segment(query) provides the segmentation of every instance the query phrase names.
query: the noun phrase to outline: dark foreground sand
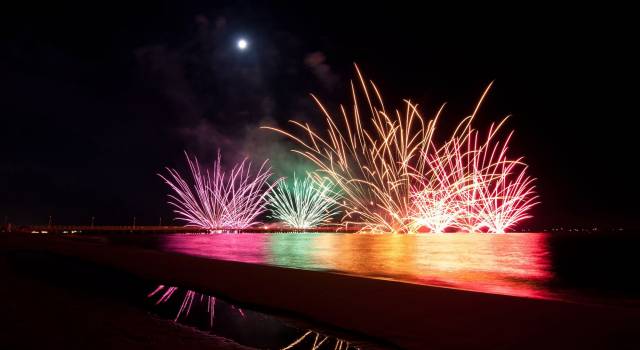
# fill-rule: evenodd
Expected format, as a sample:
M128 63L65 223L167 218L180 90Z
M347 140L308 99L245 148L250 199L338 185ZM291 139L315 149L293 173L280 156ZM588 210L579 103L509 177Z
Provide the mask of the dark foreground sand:
M250 349L221 338L156 317L146 312L142 308L131 305L120 297L113 297L106 291L102 292L93 288L75 288L81 281L54 281L46 275L51 273L43 267L43 273L34 273L33 269L38 266L25 267L16 265L26 263L24 257L17 262L13 253L7 251L5 246L0 246L0 349L169 349L173 350L186 349L228 349L233 350ZM65 286L65 282L71 282L74 286Z
M205 292L256 308L315 321L322 325L356 332L377 338L402 348L419 349L608 349L640 349L640 311L636 308L619 308L504 296L417 285L320 272L299 270L214 260L129 247L111 246L98 242L52 237L4 234L0 239L0 244L9 250L44 251L74 257L127 271L141 277ZM187 341L188 336L164 334L155 339L156 332L144 332L150 339L139 339L139 346L149 341L159 344L170 341ZM118 332L118 321L104 321L99 330L84 325L85 332ZM82 311L96 309L96 300L84 300L82 305L72 306ZM22 319L26 327L40 328L36 319ZM69 300L60 300L61 310L66 309ZM141 331L149 327L147 322L139 321ZM38 307L29 311L29 315L38 315ZM55 322L55 315L50 315L47 322ZM32 297L42 297L41 293L33 292Z

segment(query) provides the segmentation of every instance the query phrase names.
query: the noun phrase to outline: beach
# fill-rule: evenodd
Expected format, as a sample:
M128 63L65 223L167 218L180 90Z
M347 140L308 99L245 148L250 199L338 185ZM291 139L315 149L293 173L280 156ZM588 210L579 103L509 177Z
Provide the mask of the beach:
M636 348L640 321L640 314L636 308L595 305L500 295L439 287L434 287L327 272L304 270L212 259L150 250L138 247L106 245L101 240L39 235L3 234L0 239L3 255L13 252L36 252L74 258L127 273L136 278L188 288L220 297L235 303L274 314L302 319L319 326L359 335L393 347L412 349L449 349L474 348L478 349L599 348ZM53 303L40 300L25 312L4 304L12 324L26 324L20 330L35 328L32 317L47 313L50 322L60 328L51 337L66 334L91 334L95 332L117 332L119 321L105 321L78 332L56 320L63 310L78 308L89 314L99 313L104 306L98 299L66 297L64 290L44 282L23 281L21 275L14 273L12 278L16 287L3 292L3 300L27 298L20 290L31 290L28 300L40 298L48 293L64 298ZM110 307L111 320L124 319L131 321L132 327L123 327L134 334L147 334L131 341L125 334L110 337L129 341L165 346L172 341L186 342L178 348L199 347L201 332L186 330L167 321L154 319L143 312L137 314L125 308ZM149 331L154 327L165 327L172 331ZM82 335L89 341L95 337Z

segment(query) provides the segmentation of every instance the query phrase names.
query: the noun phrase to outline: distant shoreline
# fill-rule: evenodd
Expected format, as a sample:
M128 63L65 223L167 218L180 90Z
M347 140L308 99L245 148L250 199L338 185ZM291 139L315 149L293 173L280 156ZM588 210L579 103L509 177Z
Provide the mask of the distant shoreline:
M324 232L351 233L357 232L357 229L345 229L341 226L337 225L328 226L322 226L314 228L301 229L291 228L271 224L269 225L259 226L243 229L224 228L214 229L205 229L197 227L187 226L176 226L172 225L166 226L116 226L64 225L13 225L10 227L2 227L2 231L12 233L67 234L99 234L112 233L117 234L132 233L145 234L168 233L199 233L203 234L212 233L228 232L235 233L277 233Z

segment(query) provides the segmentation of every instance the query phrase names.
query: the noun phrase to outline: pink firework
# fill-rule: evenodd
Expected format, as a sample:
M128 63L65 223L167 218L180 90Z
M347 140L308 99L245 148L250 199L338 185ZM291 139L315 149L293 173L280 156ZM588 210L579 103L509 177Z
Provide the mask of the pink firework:
M465 213L462 202L468 181L468 177L464 167L462 146L456 137L438 150L432 142L429 149L422 154L429 170L424 176L417 175L418 185L413 187L411 195L413 207L411 213L411 217L414 227L413 232L423 227L434 233L442 233L448 228L455 227L458 218Z
M515 159L508 159L508 145L513 133L509 134L507 138L502 142L494 140L500 125L495 128L492 124L485 142L479 147L477 131L471 131L468 137L468 155L472 160L472 167L470 185L465 193L466 199L465 203L467 218L463 218L460 222L461 226L464 224L468 230L473 231L485 230L496 233L503 233L521 221L531 217L529 213L530 209L537 204L533 178L527 175L527 166L523 161L522 157Z
M158 174L173 191L169 196L169 202L173 207L178 219L183 221L189 226L193 226L210 230L227 229L244 229L258 223L255 219L266 210L266 203L265 196L272 188L266 183L272 174L266 160L255 173L251 173L251 164L246 159L234 166L227 177L221 166L221 158L219 153L211 172L201 169L196 158L192 159L185 153L193 181L192 185L183 178L176 169L166 168L169 173L168 177Z
M486 141L480 142L478 132L470 127L470 118L465 126L457 130L449 141L439 149L432 145L423 155L429 172L416 175L418 185L413 188L411 196L413 205L412 216L414 231L423 228L435 233L443 232L447 229L472 232L485 231L497 233L503 233L517 223L530 217L528 211L537 203L533 183L534 179L526 175L527 168L520 158L513 160L508 158L507 153L511 133L502 143L496 138L497 132L506 119L497 126L491 125Z

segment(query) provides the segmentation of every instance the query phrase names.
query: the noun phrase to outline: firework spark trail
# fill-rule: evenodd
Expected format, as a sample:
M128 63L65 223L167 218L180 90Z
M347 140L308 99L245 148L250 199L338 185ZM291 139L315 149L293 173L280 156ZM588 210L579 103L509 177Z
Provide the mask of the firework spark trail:
M467 214L471 219L471 227L468 221L466 229L470 231L478 231L484 229L496 233L503 233L509 228L521 221L531 217L527 212L537 204L535 192L534 179L526 174L528 168L521 158L512 160L507 157L508 148L513 132L502 142L495 140L495 136L502 123L496 127L491 126L487 139L482 146L478 147L478 133L473 131L469 137L468 148L475 151L472 164L473 190L467 192Z
M319 173L330 178L342 192L342 199L345 213L341 221L346 225L355 225L364 231L375 232L401 232L407 229L411 203L409 199L412 167L420 171L426 166L420 155L429 144L434 131L437 117L427 123L419 113L416 105L405 99L405 109L388 113L376 86L371 82L367 82L356 67L360 84L359 90L352 82L351 87L353 106L353 113L348 113L344 106L340 107L341 118L334 118L316 97L313 97L325 116L328 137L323 137L306 124L295 121L290 121L301 130L303 135L299 137L280 129L269 127L264 127L279 132L295 140L302 147L294 151L311 160L319 169ZM370 115L370 120L363 120L359 106L359 93L365 97Z
M431 150L423 154L429 169L428 173L423 176L418 176L418 185L413 187L411 196L413 203L411 217L413 227L411 231L414 232L423 227L427 228L429 232L440 233L453 226L464 211L461 200L468 188L467 182L468 176L465 171L462 160L464 156L461 151L462 146L455 137L439 150L436 150L433 144Z
M483 230L496 233L504 233L506 229L529 217L526 213L535 203L533 179L526 175L526 167L521 158L513 160L507 158L508 146L512 133L502 142L496 140L497 133L507 118L496 126L492 124L485 141L481 144L478 131L466 126L464 134L457 134L439 150L435 150L424 155L431 170L419 180L420 188L412 194L414 201L414 225L427 227L430 232L443 232L447 227L461 231L476 232Z
M325 223L329 223L332 217L338 213L338 202L339 196L331 180L309 174L302 179L298 179L294 173L292 181L281 180L267 195L267 200L272 213L270 217L282 221L288 226L294 228L312 228Z
M234 166L228 176L222 171L220 152L215 162L211 173L207 170L201 170L196 157L192 158L185 152L192 179L192 186L176 169L167 168L168 176L159 175L169 186L174 193L169 195L170 203L173 207L178 219L184 221L186 224L210 230L227 228L236 229L243 229L258 223L255 219L266 210L265 196L272 188L266 183L272 174L266 160L255 173L251 173L251 164L246 159Z
M300 133L296 134L272 127L263 127L283 134L298 143L300 147L293 151L311 160L318 168L319 173L330 178L342 192L343 224L359 227L362 232L398 232L413 233L425 227L432 232L441 232L448 228L473 231L484 229L493 232L500 232L530 216L526 213L534 205L533 180L526 175L521 159L509 160L506 155L508 139L501 145L493 139L506 118L496 128L492 125L486 142L479 144L477 133L471 125L492 84L485 89L471 115L463 119L447 142L440 148L433 143L436 123L444 107L440 108L432 120L426 121L418 112L417 105L405 100L405 109L387 113L381 96L375 84L366 81L356 66L359 82L359 90L351 83L353 110L349 114L344 106L340 105L340 118L333 117L317 98L313 97L325 116L327 136L322 135L305 123L290 121ZM362 113L358 105L363 94L368 107ZM363 118L364 114L370 114L370 119Z

